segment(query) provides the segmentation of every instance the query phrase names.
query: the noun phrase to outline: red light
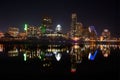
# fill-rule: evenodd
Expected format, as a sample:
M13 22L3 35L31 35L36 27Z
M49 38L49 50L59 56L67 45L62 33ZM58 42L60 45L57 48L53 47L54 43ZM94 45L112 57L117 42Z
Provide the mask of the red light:
M71 70L71 73L75 73L76 71L75 67L74 69L73 67Z

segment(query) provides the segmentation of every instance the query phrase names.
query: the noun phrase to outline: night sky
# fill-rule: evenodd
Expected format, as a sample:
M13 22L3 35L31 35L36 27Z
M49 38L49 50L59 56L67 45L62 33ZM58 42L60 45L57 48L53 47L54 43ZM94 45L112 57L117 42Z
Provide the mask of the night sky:
M61 24L62 27L64 32L66 32L70 29L71 19L71 15L74 11L77 14L78 18L78 22L84 23L82 24L84 25L82 26L87 27L91 25L95 26L96 29L99 35L100 35L104 28L108 28L111 32L112 35L116 36L120 35L120 31L119 16L119 6L118 0L0 0L0 31L4 32L7 31L7 28L12 26L13 27L19 27L22 32L25 23L32 25L39 26L40 26L41 22L41 18L46 15L49 16L51 16L53 20L53 27L51 28L55 28L57 24Z

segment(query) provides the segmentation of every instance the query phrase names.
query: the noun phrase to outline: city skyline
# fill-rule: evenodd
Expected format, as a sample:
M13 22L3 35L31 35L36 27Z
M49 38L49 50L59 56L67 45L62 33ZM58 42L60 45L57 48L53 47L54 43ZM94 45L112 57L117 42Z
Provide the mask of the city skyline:
M78 18L78 22L80 22L86 27L93 25L96 29L100 36L104 28L105 28L109 29L114 36L118 36L120 35L119 33L118 16L118 5L117 0L107 1L109 0L103 1L93 1L95 0L85 1L73 0L67 1L63 0L57 1L50 1L46 0L42 1L35 0L27 1L20 1L16 0L10 1L5 1L5 0L0 2L0 11L1 9L0 18L0 31L7 31L5 30L9 27L19 27L21 31L22 30L23 30L25 22L26 23L32 25L38 26L41 25L41 20L43 15L51 16L53 21L53 29L54 27L54 30L58 23L59 24L61 25L64 31L66 31L70 30L71 26L71 15L74 11L76 13Z

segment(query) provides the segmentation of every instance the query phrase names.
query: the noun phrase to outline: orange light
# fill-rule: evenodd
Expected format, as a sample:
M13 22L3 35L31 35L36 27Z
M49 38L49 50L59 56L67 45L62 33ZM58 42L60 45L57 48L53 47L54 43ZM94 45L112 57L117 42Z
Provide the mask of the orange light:
M80 39L78 37L74 37L73 39L74 41L78 41Z
M103 36L101 36L100 39L100 41L103 41Z

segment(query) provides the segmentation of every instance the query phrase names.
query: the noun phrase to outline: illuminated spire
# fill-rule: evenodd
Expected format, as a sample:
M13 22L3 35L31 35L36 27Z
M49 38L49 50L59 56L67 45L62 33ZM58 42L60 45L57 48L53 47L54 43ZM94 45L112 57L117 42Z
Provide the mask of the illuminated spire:
M26 25L25 23L24 30L27 31L28 27L27 23Z

